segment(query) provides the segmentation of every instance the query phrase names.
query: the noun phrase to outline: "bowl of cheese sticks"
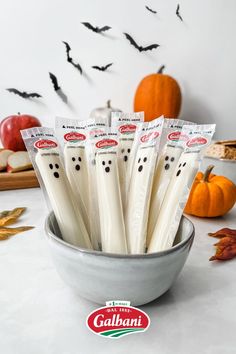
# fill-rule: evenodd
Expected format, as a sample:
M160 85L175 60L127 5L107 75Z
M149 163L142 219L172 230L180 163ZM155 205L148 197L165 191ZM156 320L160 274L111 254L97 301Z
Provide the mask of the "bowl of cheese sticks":
M39 127L22 130L22 136L51 212L46 221L46 230L56 266L63 279L85 298L100 303L116 298L128 300L135 305L140 305L153 300L169 289L184 265L194 237L194 228L191 222L182 215L195 176L198 170L204 148L210 144L215 128L213 124L200 125L182 120L158 118L150 122L144 122L144 112L130 113L112 112L111 126L103 119L78 120L56 117L55 128Z

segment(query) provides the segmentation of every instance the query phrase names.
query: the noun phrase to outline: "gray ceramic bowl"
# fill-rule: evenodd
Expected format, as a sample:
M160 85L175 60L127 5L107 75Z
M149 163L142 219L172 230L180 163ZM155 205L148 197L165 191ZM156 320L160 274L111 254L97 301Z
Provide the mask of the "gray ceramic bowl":
M120 255L88 250L76 247L64 242L61 238L55 218L53 213L46 218L46 232L55 266L62 279L78 293L82 297L93 302L105 305L105 302L111 300L124 300L131 301L132 306L142 305L151 301L159 297L169 289L182 269L190 251L194 236L194 225L185 217L183 217L176 237L175 244L171 249L161 252L139 255Z

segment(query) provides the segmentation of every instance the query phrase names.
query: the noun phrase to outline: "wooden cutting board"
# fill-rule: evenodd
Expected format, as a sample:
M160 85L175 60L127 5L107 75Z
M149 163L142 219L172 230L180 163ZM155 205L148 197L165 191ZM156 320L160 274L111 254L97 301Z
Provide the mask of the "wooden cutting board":
M0 191L7 190L19 189L30 188L39 187L39 184L35 173L34 170L28 170L30 171L16 172L14 173L0 172Z

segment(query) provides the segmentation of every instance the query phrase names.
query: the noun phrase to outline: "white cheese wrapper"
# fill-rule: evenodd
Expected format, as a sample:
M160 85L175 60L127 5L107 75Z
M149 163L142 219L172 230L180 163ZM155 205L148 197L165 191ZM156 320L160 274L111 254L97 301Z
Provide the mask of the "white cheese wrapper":
M144 124L138 128L135 138L132 155L134 160L131 166L132 173L129 188L125 218L126 234L129 253L134 254L144 253L146 246L146 239L148 216L152 182L156 163L163 124L163 117Z
M24 140L41 185L42 190L46 193L54 213L63 238L67 242L76 246L92 249L92 248L86 228L79 210L74 198L69 182L65 173L62 161L60 155L60 151L52 129L48 128L39 127L37 128L33 128L22 131L22 136Z
M154 229L148 249L148 253L166 250L172 246L177 232L184 208L188 198L194 179L199 167L201 156L200 152L210 143L215 130L215 124L211 125L189 125L183 126L182 132L183 138L180 137L180 144L185 146L184 151L181 155L165 194L157 220Z
M89 186L87 166L87 162L85 154L85 146L87 137L86 126L86 121L80 121L75 119L71 119L59 117L56 117L55 124L55 131L60 143L63 148L66 173L70 183L72 191L79 208L89 234L90 227L88 214L89 204ZM94 249L98 249L98 244L92 240L91 241Z
M107 126L102 119L97 118L96 121L93 119L89 119L87 122L87 137L85 151L86 152L87 166L89 185L89 212L90 232L90 236L91 240L96 240L101 247L101 232L99 212L98 195L98 191L96 171L96 149L95 144L97 140L97 136L98 136L106 132Z
M106 252L123 254L127 254L127 249L125 233L125 229L121 197L119 181L118 167L117 150L118 143L117 134L108 133L97 139L96 146L97 150L96 157L96 171L98 191L99 213L100 217L101 233L102 251Z
M127 173L130 156L136 130L137 130L138 125L144 121L144 112L125 113L121 112L112 112L112 116L111 120L112 124L112 128L117 129L119 136L118 158L119 175L121 194L124 213L125 212L125 208L127 201L127 192L129 183L128 178L128 173Z
M189 125L194 123L186 121L174 119L165 119L164 124L163 131L161 139L162 150L157 163L154 176L151 197L149 216L147 238L147 248L149 245L150 241L152 233L153 233L158 214L159 214L164 197L172 176L181 154L183 150L179 144L179 140L183 125Z

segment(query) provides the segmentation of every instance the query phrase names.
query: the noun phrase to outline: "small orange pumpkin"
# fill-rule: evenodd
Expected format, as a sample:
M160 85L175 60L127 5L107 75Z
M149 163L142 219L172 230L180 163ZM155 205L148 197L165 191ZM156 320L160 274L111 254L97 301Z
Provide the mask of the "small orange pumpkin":
M181 91L179 86L176 80L170 76L163 74L163 69L166 67L163 65L156 74L152 74L147 76L142 79L137 88L134 99L134 112L145 111L145 121L149 121L162 115L168 118L177 118L179 114L181 107Z
M231 181L227 178L223 176L218 176L210 173L215 166L209 165L204 174L200 172L197 174L190 193L189 198L184 211L185 213L200 217L214 217L221 216L225 214L234 206L236 199L236 185Z

